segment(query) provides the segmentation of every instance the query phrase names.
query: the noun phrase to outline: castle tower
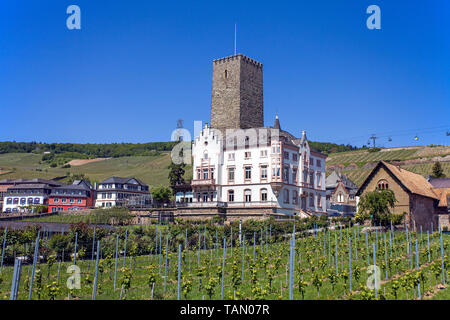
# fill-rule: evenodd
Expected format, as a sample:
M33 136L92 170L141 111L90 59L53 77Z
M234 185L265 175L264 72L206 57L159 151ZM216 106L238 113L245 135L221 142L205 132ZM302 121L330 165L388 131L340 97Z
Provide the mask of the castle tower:
M225 135L225 129L244 129L260 127L264 127L263 106L263 75L262 64L241 54L224 58L213 61L212 95L211 104L211 127L221 130Z

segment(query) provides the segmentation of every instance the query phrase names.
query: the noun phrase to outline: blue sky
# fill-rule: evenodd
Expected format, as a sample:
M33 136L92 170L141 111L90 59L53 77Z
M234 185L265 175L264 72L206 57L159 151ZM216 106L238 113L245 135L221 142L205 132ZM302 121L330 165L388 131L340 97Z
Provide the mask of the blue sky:
M5 0L0 2L0 141L25 141L94 143L168 141L178 118L184 119L185 127L192 131L194 120L210 121L212 60L234 54L234 22L238 24L237 51L264 63L264 104L266 125L271 125L278 111L282 128L296 135L305 129L311 140L353 144L361 147L372 133L380 135L379 145L388 146L450 144L445 132L450 129L450 29L448 25L449 1L382 1L378 0L328 1L145 1L44 0L36 1ZM67 30L66 25L66 8L73 3L81 7L82 30ZM366 7L376 3L381 9L381 30L368 30L366 26ZM412 140L415 135L419 136L419 142ZM390 134L393 142L386 141Z

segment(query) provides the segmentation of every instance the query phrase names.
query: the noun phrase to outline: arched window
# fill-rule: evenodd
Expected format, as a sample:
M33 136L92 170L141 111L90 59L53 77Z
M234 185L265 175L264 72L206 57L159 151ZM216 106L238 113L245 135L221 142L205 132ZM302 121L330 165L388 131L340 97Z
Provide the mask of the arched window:
M384 180L380 180L377 184L378 189L382 190L386 190L389 189L389 185L387 181L383 179Z
M337 196L337 202L341 202L340 203L344 202L344 197L342 192L339 192Z
M262 188L261 191L261 201L263 202L267 201L268 197L267 190L266 188Z
M247 202L251 202L251 190L249 189L245 189L244 192L244 201Z

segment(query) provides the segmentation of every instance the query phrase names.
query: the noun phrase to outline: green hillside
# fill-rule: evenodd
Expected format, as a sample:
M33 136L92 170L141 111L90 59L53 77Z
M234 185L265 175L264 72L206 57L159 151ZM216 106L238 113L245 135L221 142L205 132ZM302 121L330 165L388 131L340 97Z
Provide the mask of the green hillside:
M399 164L401 167L424 176L431 174L431 168L436 161L440 161L446 177L450 177L450 146L426 146L424 147L390 148L391 149L359 150L330 154L326 161L327 173L328 175L333 169L338 168L352 180L355 184L360 185L371 171L378 161L382 160Z
M0 179L33 178L45 178L47 179L64 176L68 174L84 174L93 182L98 182L112 176L128 177L132 176L140 179L151 186L162 185L168 185L168 166L170 163L170 155L167 151L160 154L149 156L137 156L113 158L102 161L89 163L83 165L66 168L57 167L53 168L46 163L41 163L42 156L37 154L29 153L14 153L0 154L0 172L4 173L0 175ZM192 177L191 167L189 166L186 171L186 179Z
M162 185L168 185L168 166L170 162L170 154L166 152L160 152L153 155L119 157L68 168L56 167L51 167L49 163L42 160L42 155L33 153L10 153L0 154L0 179L29 178L44 178L49 179L64 176L68 174L84 174L93 182L98 182L112 176L128 177L133 175L151 186ZM431 167L436 160L441 161L445 174L450 177L450 146L444 147L419 147L382 149L374 152L364 149L329 154L327 161L327 174L337 167L359 186L379 160L396 161L405 169L418 173L424 176L431 173ZM192 179L192 166L187 166L185 179Z

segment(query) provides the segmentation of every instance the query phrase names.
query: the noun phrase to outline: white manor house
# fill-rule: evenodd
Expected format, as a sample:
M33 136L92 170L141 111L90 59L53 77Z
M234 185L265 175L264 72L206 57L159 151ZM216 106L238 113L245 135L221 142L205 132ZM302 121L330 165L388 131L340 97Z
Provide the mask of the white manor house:
M226 214L228 218L247 216L274 216L280 218L296 215L302 217L326 213L325 155L310 148L305 131L301 131L300 139L282 129L277 115L273 127L264 126L262 90L262 64L241 54L230 57L214 60L211 113L211 125L205 124L199 135L194 140L192 149L193 161L193 179L191 183L193 195L193 203L186 204L185 213L201 212L216 212L220 214Z

